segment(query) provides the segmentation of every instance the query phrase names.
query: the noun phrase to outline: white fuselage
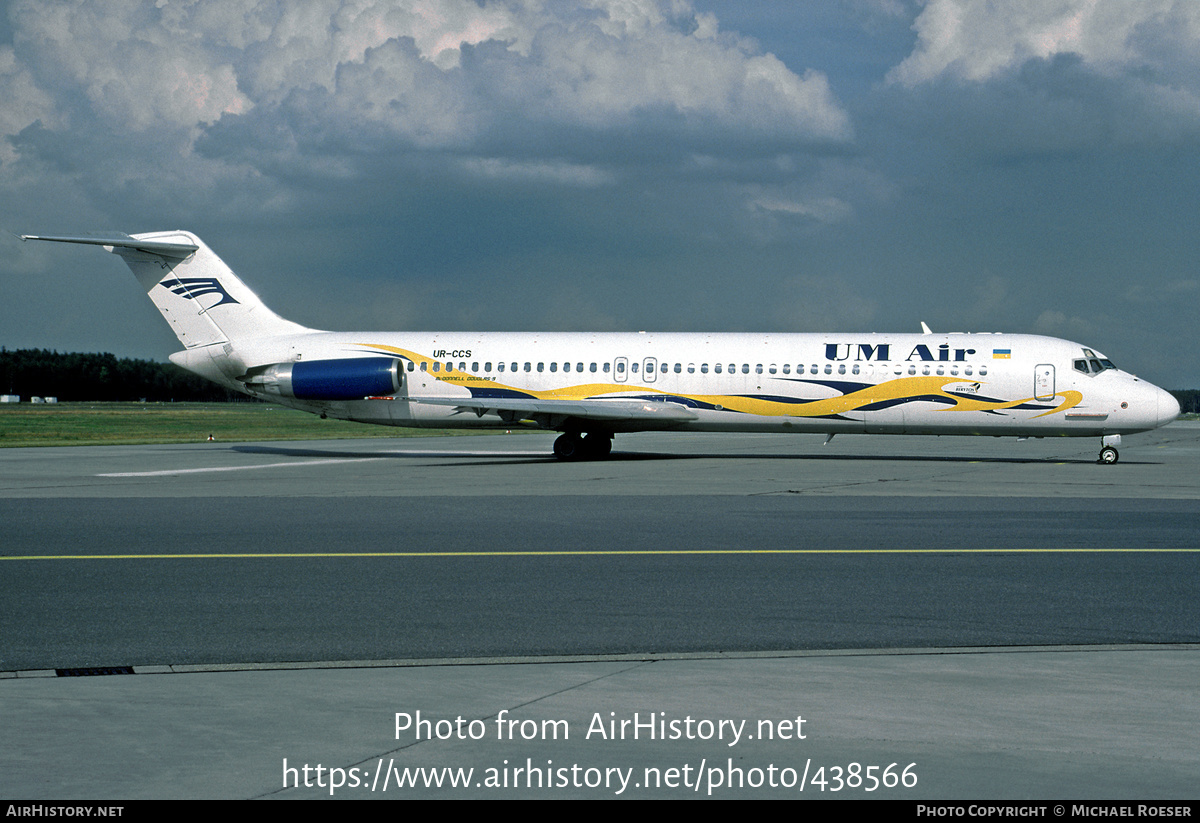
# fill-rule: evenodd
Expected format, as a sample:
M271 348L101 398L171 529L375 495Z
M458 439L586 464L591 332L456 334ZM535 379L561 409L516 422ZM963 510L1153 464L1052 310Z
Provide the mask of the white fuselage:
M1046 436L1098 436L1146 431L1176 418L1179 406L1170 394L1117 368L1090 366L1107 360L1076 343L1042 336L994 334L923 334L476 333L472 332L349 333L312 332L245 343L230 355L240 360L232 372L259 364L384 356L402 359L404 380L401 389L385 398L341 401L312 401L273 397L296 407L345 419L404 426L471 427L510 425L518 418L486 412L482 399L516 397L555 402L640 399L690 410L689 419L644 417L573 425L612 432L648 430L837 432ZM555 429L551 415L526 417ZM448 403L457 399L474 402L474 408Z

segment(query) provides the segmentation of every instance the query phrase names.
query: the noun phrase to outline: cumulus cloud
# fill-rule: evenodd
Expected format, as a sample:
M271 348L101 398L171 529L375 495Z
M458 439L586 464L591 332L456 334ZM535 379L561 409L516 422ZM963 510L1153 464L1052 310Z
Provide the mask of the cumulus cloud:
M0 135L14 135L36 122L44 122L51 125L59 125L52 96L38 87L31 74L26 67L19 64L11 47L3 46L0 50L0 99L6 101L4 106L0 106ZM17 157L10 142L0 142L0 163L10 163Z
M412 0L406 3L377 0L83 0L15 0L10 7L15 46L0 54L0 84L7 96L0 128L11 137L37 121L45 129L102 127L116 134L160 132L197 140L223 121L226 128L241 119L255 125L238 130L240 141L260 139L275 148L342 145L400 146L419 149L486 150L490 134L511 130L517 119L548 127L613 132L648 116L684 129L722 129L729 134L810 142L840 142L852 136L849 120L820 72L795 73L773 55L758 52L743 39L721 33L712 15L698 14L682 3L647 0L599 0L579 6L516 0Z
M1200 4L1186 0L1149 0L1133 3L1111 0L1016 0L1004 4L981 0L929 0L912 25L918 37L913 51L886 74L888 92L908 91L907 98L892 96L886 99L931 108L924 116L945 126L945 131L965 130L961 145L977 152L1011 155L1074 152L1084 147L1173 143L1194 139L1200 129Z
M217 121L223 114L240 114L250 109L250 101L240 92L233 66L196 37L181 37L141 3L14 3L11 9L16 59L38 86L34 94L52 96L60 113L75 115L74 125L81 126L85 112L122 131L144 131L151 128L194 127ZM25 103L29 94L17 97L18 104Z
M1179 56L1181 44L1200 41L1200 6L1189 0L1144 0L1134 3L1117 0L1016 0L1000 4L985 0L931 0L913 24L919 40L913 53L889 73L890 80L909 86L945 77L974 82L989 80L1031 59L1048 59L1061 54L1077 54L1086 64L1108 75L1132 69L1162 69L1168 65L1165 55ZM1200 64L1200 56L1193 51L1190 60L1193 69Z

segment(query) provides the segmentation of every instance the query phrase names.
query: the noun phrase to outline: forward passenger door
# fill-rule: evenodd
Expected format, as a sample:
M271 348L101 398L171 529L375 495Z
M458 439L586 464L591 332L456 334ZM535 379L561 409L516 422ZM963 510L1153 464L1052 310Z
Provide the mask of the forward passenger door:
M1034 395L1036 400L1043 401L1053 400L1056 395L1055 388L1055 369L1053 365L1047 364L1041 364L1035 367L1034 386Z

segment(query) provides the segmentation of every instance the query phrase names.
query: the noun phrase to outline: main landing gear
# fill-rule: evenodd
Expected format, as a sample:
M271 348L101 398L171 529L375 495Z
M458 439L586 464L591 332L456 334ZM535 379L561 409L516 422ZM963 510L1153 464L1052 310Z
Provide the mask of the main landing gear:
M598 460L607 458L612 449L612 434L594 432L583 434L576 432L566 432L556 439L553 448L554 456L558 459L564 461Z

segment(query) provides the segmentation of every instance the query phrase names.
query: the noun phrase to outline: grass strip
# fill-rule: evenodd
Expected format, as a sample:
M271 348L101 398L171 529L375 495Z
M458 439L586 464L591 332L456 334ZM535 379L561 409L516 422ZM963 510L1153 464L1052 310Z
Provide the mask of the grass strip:
M230 442L428 436L482 433L478 430L440 429L417 429L362 424L329 419L280 406L263 403L79 403L48 404L0 404L0 448L12 447L91 445L124 445L204 442L211 436L217 441Z

